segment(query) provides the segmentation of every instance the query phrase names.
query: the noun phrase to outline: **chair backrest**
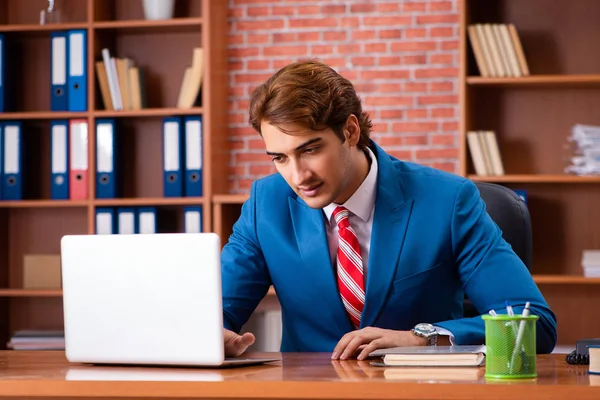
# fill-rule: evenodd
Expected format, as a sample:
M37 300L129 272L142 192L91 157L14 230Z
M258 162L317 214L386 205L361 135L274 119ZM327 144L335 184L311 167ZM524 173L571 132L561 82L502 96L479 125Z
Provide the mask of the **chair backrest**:
M480 192L481 197L486 205L487 211L490 216L503 232L503 238L512 246L513 250L529 270L531 270L532 254L532 230L530 214L526 203L513 190L497 184L485 182L476 182L475 184Z

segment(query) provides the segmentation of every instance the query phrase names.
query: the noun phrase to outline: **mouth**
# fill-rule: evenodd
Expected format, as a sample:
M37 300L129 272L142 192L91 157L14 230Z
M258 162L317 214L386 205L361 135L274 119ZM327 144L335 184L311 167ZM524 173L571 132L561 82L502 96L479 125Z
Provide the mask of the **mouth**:
M303 188L299 188L299 190L304 196L309 197L314 197L316 196L323 185L323 181L321 183L307 187Z

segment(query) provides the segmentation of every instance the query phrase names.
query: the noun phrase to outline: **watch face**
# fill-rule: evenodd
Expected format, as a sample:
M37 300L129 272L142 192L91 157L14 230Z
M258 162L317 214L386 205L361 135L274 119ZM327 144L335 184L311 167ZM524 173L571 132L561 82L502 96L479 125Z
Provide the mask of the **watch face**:
M435 332L435 327L434 329L433 325L425 323L419 323L421 324L417 324L414 329L419 332L425 334L427 334Z

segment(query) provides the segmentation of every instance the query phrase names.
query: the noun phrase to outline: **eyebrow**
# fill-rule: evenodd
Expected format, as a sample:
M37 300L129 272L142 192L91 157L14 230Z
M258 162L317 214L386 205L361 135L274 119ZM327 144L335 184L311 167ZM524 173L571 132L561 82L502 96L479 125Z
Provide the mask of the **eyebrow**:
M306 142L301 144L294 149L294 151L298 151L314 143L322 141L322 138L314 138ZM285 154L281 153L267 151L266 154L270 156L281 156Z

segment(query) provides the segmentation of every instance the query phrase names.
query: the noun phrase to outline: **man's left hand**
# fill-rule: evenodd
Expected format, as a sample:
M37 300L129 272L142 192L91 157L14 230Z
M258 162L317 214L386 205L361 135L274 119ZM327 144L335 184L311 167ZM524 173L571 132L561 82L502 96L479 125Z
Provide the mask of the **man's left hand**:
M367 327L362 329L350 332L344 335L335 347L331 359L337 359L344 360L354 355L359 350L363 349L357 357L358 360L363 360L372 352L378 349L405 346L424 346L428 344L428 340L417 336L410 331L400 331L371 327Z

